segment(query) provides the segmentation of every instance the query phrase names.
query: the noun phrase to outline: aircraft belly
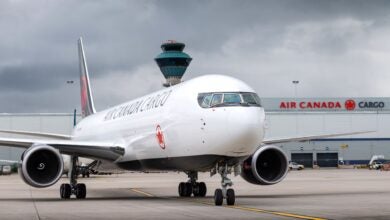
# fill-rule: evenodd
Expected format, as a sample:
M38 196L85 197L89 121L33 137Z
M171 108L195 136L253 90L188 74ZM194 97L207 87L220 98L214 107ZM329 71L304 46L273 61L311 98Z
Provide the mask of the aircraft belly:
M158 158L127 161L118 162L117 165L119 167L126 170L141 171L210 171L215 165L219 161L227 161L229 165L234 165L246 159L246 157L229 157L218 155L198 155L194 156L175 157L169 158Z

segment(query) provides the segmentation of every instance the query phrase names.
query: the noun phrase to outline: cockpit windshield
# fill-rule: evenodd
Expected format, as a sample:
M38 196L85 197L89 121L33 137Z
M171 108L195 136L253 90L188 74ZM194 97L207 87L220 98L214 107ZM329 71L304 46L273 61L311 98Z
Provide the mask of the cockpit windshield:
M261 107L261 104L260 99L256 93L242 92L218 92L214 93L200 93L198 96L198 102L200 106L204 108L208 108L226 106L254 106Z

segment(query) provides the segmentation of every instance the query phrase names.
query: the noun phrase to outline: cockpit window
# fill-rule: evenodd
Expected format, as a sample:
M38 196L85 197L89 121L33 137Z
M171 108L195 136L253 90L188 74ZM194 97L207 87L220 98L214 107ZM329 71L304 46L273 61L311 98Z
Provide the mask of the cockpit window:
M241 99L240 94L236 93L226 93L228 94L224 94L223 103L230 104L239 104L241 103Z
M241 94L243 99L244 103L252 104L256 104L258 103L255 96L257 96L256 94L250 93L243 93Z
M260 99L256 93L242 92L227 92L223 93L220 92L216 93L200 93L198 96L198 102L200 106L204 108L208 108L224 106L254 106L261 107L261 104Z
M200 101L202 107L206 107L210 106L210 102L213 95L214 94L205 94Z
M212 100L210 106L215 106L222 103L222 96L223 98L222 94L214 94L212 98Z

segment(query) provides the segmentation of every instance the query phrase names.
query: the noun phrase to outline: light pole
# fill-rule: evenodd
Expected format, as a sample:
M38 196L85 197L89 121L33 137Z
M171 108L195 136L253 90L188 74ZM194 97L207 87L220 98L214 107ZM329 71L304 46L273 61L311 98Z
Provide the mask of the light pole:
M297 96L297 86L299 83L299 81L297 80L293 80L292 82L294 85L294 97L296 100Z
M297 107L298 109L297 96L297 86L299 83L299 81L297 80L293 80L292 82L294 86L294 101L296 105L295 122L296 120L295 124L296 122L296 134L297 136L299 132L298 131L299 127L298 126L298 111Z

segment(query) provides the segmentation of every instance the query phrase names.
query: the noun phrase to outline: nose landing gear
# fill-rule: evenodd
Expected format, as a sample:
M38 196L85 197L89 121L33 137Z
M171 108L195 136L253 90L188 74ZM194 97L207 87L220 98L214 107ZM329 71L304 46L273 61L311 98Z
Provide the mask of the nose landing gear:
M219 188L215 190L214 195L214 202L216 206L220 206L223 204L223 200L225 197L227 205L234 205L235 203L235 194L234 189L231 188L227 189L227 187L232 187L233 183L226 175L230 174L230 170L226 164L225 166L217 167L217 170L219 174L220 174L222 179L221 182L222 189Z
M190 171L192 172L186 172L189 178L190 179L186 182L183 182L179 183L178 190L180 197L191 197L192 193L194 196L195 197L205 197L207 190L206 184L203 182L197 182L198 177L198 173L196 172Z

